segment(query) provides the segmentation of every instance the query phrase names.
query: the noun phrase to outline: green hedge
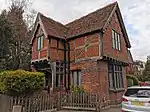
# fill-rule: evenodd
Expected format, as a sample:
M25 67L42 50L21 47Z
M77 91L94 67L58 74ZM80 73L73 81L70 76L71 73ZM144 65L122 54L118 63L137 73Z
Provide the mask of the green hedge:
M127 83L128 87L131 86L135 85L139 85L139 81L137 77L133 75L128 75L126 76L127 80Z
M0 73L0 92L4 94L17 95L23 95L27 94L32 93L43 88L44 87L45 79L45 78L43 73L35 72L30 72L22 70L17 70L15 71L4 71Z

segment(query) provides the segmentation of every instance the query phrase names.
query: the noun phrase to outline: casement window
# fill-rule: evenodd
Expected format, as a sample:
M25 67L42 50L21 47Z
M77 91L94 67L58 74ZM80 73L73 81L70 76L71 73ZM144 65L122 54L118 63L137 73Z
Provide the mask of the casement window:
M112 89L119 89L123 88L123 80L122 67L120 65L116 65L110 64L108 66L108 72L109 84L109 88Z
M64 85L65 76L64 75L64 66L63 62L56 62L56 87L63 87Z
M113 49L121 50L121 45L120 34L113 30L112 31L112 45Z
M80 86L81 84L81 70L74 70L76 71L72 71L72 85L75 86Z
M37 37L37 50L41 50L43 47L43 39L44 35L40 35L42 36Z

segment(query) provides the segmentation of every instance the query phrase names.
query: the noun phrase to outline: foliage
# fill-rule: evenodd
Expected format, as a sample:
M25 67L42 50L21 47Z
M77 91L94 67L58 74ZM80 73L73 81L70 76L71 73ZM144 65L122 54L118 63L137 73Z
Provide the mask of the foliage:
M7 69L9 65L8 64L7 62L9 62L10 51L9 47L10 49L9 43L11 42L12 38L12 28L10 23L7 18L7 13L4 9L0 15L0 71L3 70Z
M31 28L33 28L33 23L35 12L33 11L29 11L30 8L31 0L8 0L10 1L10 5L8 10L6 11L5 9L0 15L0 38L1 36L0 43L0 71L3 70L15 70L19 69L30 70L31 52L30 39L31 41Z
M23 95L31 93L43 88L44 86L45 80L44 75L43 73L35 72L30 72L22 70L18 70L14 71L4 71L0 73L0 92L5 94L16 95Z
M139 85L139 81L137 77L133 75L128 75L126 76L127 80L127 84L128 86Z
M127 87L133 86L134 84L133 85L133 80L131 79L127 79Z
M150 61L147 61L145 66L145 70L143 72L143 80L141 81L150 81Z
M85 92L81 86L71 86L71 89L73 93L84 93Z

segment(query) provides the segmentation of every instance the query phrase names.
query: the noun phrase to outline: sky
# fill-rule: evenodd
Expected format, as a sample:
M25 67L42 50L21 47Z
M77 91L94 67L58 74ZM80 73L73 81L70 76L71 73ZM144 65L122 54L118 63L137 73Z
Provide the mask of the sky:
M34 0L32 7L35 10L42 13L46 16L53 18L55 20L65 24L76 19L81 17L102 7L110 3L117 1L119 5L123 18L127 31L132 47L131 52L134 60L141 60L145 61L147 57L147 55L150 55L150 9L149 11L150 5L150 0ZM7 0L0 0L0 10L7 8L8 4Z

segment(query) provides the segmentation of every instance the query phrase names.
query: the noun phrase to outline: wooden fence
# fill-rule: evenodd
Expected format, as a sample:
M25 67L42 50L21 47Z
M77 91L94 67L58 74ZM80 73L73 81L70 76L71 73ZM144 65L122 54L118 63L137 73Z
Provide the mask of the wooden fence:
M44 111L57 109L58 110L65 109L69 109L86 110L99 111L103 108L109 105L110 103L109 101L105 102L100 101L101 97L99 94L91 93L58 93L56 94L52 95L54 96L47 94L30 96L22 97L13 97L4 95L0 95L0 112L12 112L13 106L18 105L22 106L22 112L44 112ZM119 100L118 102L114 102L114 104L117 103L121 102Z
M0 110L3 110L3 112L12 112L13 108L13 106L18 106L18 105L22 106L22 112L38 112L48 110L52 110L56 108L57 106L57 100L54 99L57 99L57 95L50 96L49 94L46 94L42 95L38 95L25 97L21 96L19 97L15 97L3 95L0 96L0 100L2 100L2 98L5 102L4 104L3 101L0 101Z
M98 110L98 109L100 102L100 96L98 94L88 93L61 93L60 96L61 107L67 109L72 109L87 110Z

